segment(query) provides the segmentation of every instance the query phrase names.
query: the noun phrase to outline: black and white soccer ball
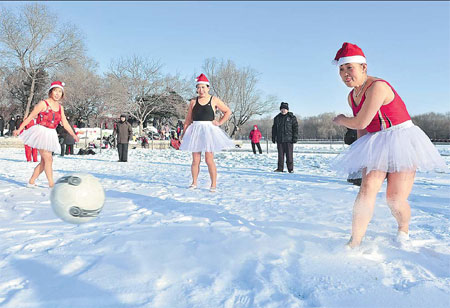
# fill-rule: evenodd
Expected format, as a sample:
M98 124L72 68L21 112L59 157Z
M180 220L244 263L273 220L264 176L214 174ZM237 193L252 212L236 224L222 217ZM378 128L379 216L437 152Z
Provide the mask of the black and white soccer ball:
M55 184L51 192L50 198L52 207L53 210L58 217L67 222L75 224L81 224L90 221L98 216L103 207L105 199L105 194L102 186L97 178L89 174L80 174L76 173L61 177Z

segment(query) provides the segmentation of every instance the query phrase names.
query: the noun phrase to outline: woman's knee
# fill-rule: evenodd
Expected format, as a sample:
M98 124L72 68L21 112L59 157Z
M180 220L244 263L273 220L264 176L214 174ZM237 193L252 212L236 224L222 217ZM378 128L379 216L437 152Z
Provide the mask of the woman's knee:
M53 161L53 157L51 155L49 156L44 158L44 161L45 165L51 165Z
M48 165L51 165L53 161L53 158L51 154L49 155L41 155L41 160L40 164L44 167Z
M408 201L404 198L401 198L401 197L395 194L390 195L388 194L387 193L386 200L386 201L389 207L393 212L400 212L407 202Z
M199 165L201 161L201 156L199 155L193 155L192 164L195 165Z
M376 196L380 188L378 184L370 181L363 181L360 188L359 195L361 197L371 197Z
M360 189L360 194L364 194L369 195L377 194L385 178L385 173L375 172L371 172L367 175L364 175L362 181Z
M214 157L212 156L207 155L209 156L205 156L205 161L207 165L210 165L214 164Z

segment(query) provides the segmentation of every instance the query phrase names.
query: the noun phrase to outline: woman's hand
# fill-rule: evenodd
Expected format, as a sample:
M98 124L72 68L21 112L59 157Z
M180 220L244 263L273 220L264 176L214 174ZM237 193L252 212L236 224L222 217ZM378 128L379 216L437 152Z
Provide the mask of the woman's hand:
M220 126L221 124L218 122L220 121L214 120L213 119L212 124L216 126Z
M80 138L76 135L73 137L76 142L79 142Z
M343 125L343 121L346 117L345 115L341 114L340 114L334 118L333 121L335 124L339 125Z
M19 130L13 130L13 136L17 137L19 134Z

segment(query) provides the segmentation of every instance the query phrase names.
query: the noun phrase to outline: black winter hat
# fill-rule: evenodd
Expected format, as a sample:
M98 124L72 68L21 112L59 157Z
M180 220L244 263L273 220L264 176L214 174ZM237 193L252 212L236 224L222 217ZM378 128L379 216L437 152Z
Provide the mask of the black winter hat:
M125 114L121 114L120 116L122 119L122 117L126 118L126 115Z
M289 106L288 103L284 102L281 102L280 109L281 111L281 109L285 109L289 110Z

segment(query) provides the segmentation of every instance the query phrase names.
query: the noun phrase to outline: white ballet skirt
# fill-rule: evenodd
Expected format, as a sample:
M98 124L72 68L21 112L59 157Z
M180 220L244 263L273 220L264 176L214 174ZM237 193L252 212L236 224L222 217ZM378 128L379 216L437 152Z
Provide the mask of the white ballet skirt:
M23 131L19 136L23 143L33 148L47 150L47 151L61 153L61 147L59 143L57 134L55 129L50 128L37 124L30 128Z
M195 121L187 128L181 143L180 150L192 152L218 152L224 149L234 148L235 144L221 128L213 124L212 125L212 121Z
M434 170L445 171L449 171L445 162L426 134L417 126L413 124L411 120L402 123L380 131L372 133L368 133L355 141L352 145L337 156L330 165L338 174L347 175L351 178L358 177L358 173L366 167L366 174L374 170L383 171L389 173L407 171L430 171Z

